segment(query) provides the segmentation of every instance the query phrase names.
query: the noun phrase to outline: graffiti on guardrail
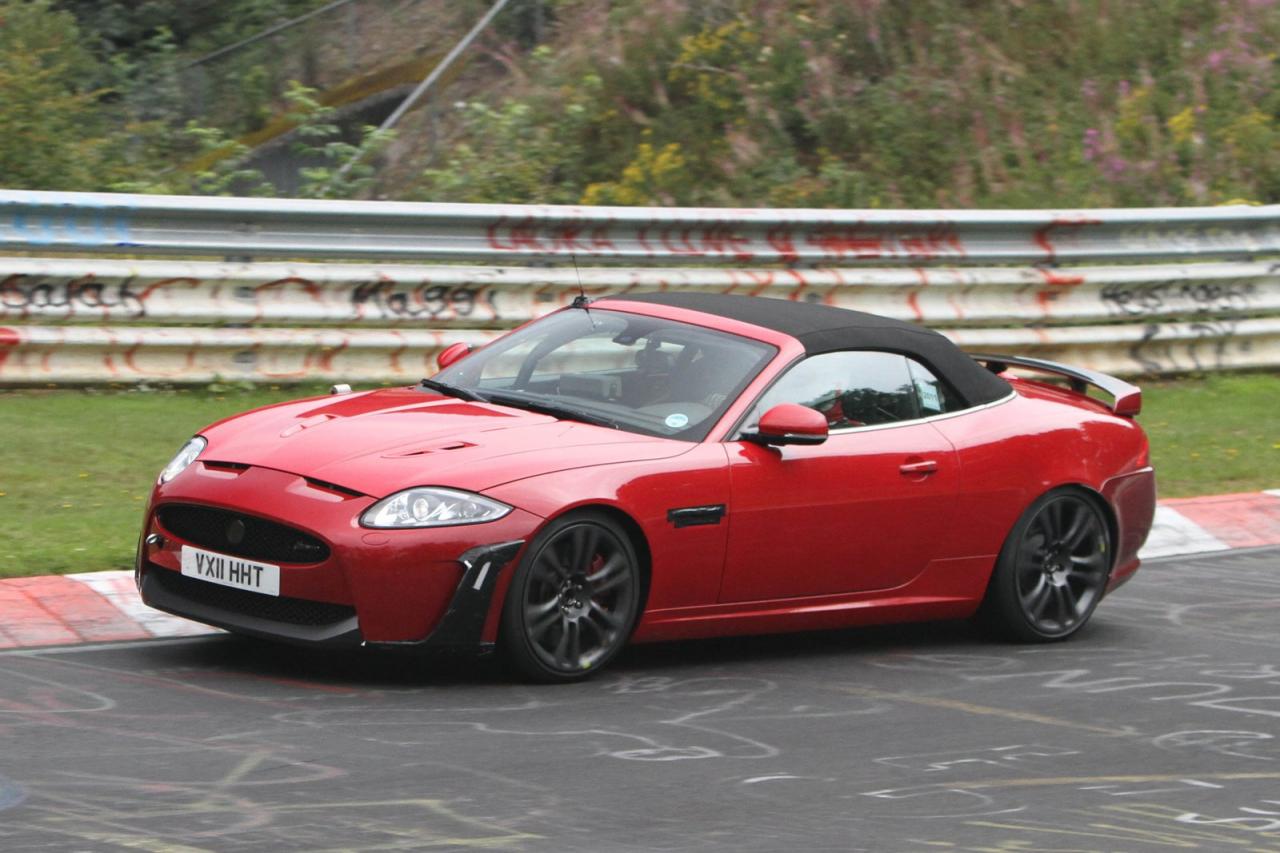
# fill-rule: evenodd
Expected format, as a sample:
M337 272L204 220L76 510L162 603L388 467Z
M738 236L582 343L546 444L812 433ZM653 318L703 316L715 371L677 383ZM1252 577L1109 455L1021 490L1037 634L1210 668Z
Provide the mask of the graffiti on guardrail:
M802 228L786 225L769 228L761 239L732 222L703 222L673 223L654 220L643 225L627 227L614 221L540 220L530 217L515 219L501 217L486 227L487 246L493 252L556 255L610 256L619 254L621 242L635 242L645 255L654 257L715 258L742 263L760 260L790 262L813 256L813 250L828 260L851 260L884 258L929 260L967 257L967 251L955 227L945 223L922 223L919 227L890 229L869 225L818 223Z
M198 382L218 375L264 381L292 378L394 381L424 371L441 342L471 335L478 342L570 303L580 292L595 297L664 290L742 294L827 304L929 325L973 350L1028 353L1121 374L1275 366L1280 356L1280 205L1108 210L808 210L631 208L542 205L489 205L87 194L0 189L0 249L47 255L0 260L0 322L14 324L0 331L0 383L162 380ZM109 257L123 247L134 256L170 256L172 260Z
M370 308L378 318L400 320L452 318L467 319L475 316L478 302L487 309L484 313L485 319L501 320L495 305L495 296L492 290L485 292L467 287L455 287L427 282L409 288L392 281L371 281L356 284L350 291L350 302L356 318L367 319Z
M1243 359L1246 364L1254 346L1251 337L1238 335L1240 322L1229 320L1215 320L1176 324L1151 323L1145 326L1141 339L1129 347L1129 357L1147 373L1217 370L1239 365Z
M159 381L196 384L220 378L264 382L299 381L408 382L435 372L434 357L443 347L458 341L482 346L501 332L487 329L428 330L406 329L314 329L33 326L0 327L0 383L21 384ZM1280 363L1280 318L1189 323L1123 324L1091 331L1083 337L1079 328L957 329L944 331L963 348L973 351L1026 353L1117 374L1168 373L1215 369L1246 369Z
M133 246L129 215L118 209L96 209L89 207L71 211L29 211L16 206L7 213L0 209L0 239L9 242L24 243L33 247L49 247L65 244L100 247L112 247L127 248Z
M1190 315L1248 311L1259 293L1256 282L1246 280L1219 281L1139 283L1113 283L1102 286L1099 298L1113 314L1120 316L1142 316L1175 313Z
M82 312L119 315L141 318L146 316L145 294L134 290L132 277L108 283L95 280L91 275L70 279L31 278L23 275L11 275L0 281L0 310L23 314L55 311L71 315Z
M9 259L10 275L0 279L0 318L28 321L43 319L87 322L312 323L405 326L429 322L437 327L513 326L569 303L580 291L594 297L655 290L684 289L820 302L942 327L957 325L1101 325L1125 319L1156 320L1268 315L1280 313L1280 276L1275 265L1255 263L1052 269L1032 267L986 268L948 267L769 269L666 268L617 270L605 268L357 265L351 264L228 264L211 262Z

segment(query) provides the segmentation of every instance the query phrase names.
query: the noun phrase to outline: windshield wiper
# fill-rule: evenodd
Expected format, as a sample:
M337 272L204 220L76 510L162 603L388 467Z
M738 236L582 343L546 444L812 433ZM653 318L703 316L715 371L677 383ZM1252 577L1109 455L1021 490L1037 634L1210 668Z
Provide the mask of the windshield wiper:
M577 409L552 402L533 399L522 396L497 393L489 393L488 402L548 415L565 420L571 420L615 429L619 429L619 424L615 421L605 417L587 413Z
M420 386L439 393L468 401L487 402L485 397L471 390L432 379L424 378L420 380Z

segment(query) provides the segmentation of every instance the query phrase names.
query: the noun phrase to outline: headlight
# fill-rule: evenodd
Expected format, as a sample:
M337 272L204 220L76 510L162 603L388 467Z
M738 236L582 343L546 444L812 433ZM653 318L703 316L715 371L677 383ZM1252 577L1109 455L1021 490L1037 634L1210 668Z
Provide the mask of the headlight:
M198 436L188 441L162 471L159 477L159 483L163 484L170 481L181 473L194 462L207 445L206 439Z
M360 520L362 526L374 528L417 528L481 523L500 519L513 509L509 505L475 494L436 487L417 487L400 492L378 502L365 511Z

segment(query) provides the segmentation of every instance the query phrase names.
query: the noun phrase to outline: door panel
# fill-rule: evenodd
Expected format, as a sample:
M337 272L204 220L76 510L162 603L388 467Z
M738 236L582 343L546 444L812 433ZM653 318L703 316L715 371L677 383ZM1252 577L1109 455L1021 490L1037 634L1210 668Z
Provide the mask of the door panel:
M900 586L920 574L932 559L941 555L957 499L959 466L952 445L932 424L916 422L898 426L837 432L818 446L764 447L747 441L728 442L730 465L729 541L720 601L735 602L877 590Z

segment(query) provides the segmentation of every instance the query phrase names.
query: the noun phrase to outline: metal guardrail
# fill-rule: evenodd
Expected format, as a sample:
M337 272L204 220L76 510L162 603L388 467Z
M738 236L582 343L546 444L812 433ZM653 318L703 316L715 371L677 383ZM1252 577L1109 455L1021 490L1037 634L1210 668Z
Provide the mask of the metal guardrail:
M1070 270L1029 267L962 267L841 269L585 268L249 263L6 258L0 261L0 320L179 323L359 324L497 328L514 326L567 304L581 289L592 296L667 288L753 294L779 298L814 300L936 326L1051 325L1280 313L1280 263L1248 262L1079 267Z
M263 382L329 381L376 382L411 382L435 372L434 355L447 344L460 341L481 345L500 333L483 330L431 331L379 329L148 328L144 327L0 326L0 381L19 384L58 383L208 382L219 378ZM1117 374L1260 368L1280 364L1280 317L1254 320L1087 327L943 330L961 346L972 351L1022 353Z
M241 199L0 191L0 250L65 254L61 257L0 257L0 324L0 373L0 383L250 380L337 379L396 381L431 373L433 351L452 340L477 341L566 304L582 288L590 295L661 289L692 289L810 300L866 310L938 327L967 348L1029 354L1121 374L1280 366L1280 260L1280 206L1088 211L858 211L599 208ZM247 260L176 260L174 254ZM168 259L121 259L124 255L171 255ZM456 263L409 264L421 257ZM292 261L248 261L263 255Z
M789 263L839 264L888 260L939 262L1046 263L1167 258L1246 258L1280 253L1280 206L1056 211L879 211L652 208L492 205L166 196L0 190L0 249L17 250L291 257L486 260L555 260L575 256L586 259L632 262L691 260L748 264Z

